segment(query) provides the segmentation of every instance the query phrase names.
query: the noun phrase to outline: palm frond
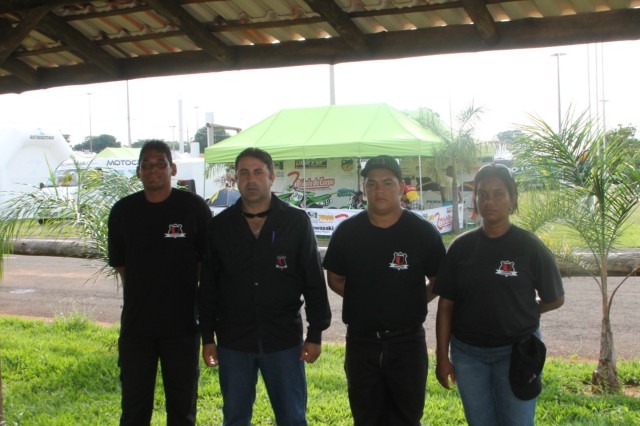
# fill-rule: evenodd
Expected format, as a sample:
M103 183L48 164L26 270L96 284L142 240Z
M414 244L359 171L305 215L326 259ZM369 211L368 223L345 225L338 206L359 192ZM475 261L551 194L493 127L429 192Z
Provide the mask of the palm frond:
M111 274L111 269L107 267L107 221L111 208L116 201L125 196L142 188L140 182L134 178L128 178L112 170L82 169L77 166L78 187L58 186L52 176L53 187L43 189L34 187L22 192L9 193L9 199L0 206L0 279L4 268L4 255L11 253L15 242L18 237L26 235L46 235L53 238L61 238L71 236L81 239L85 245L87 253L97 253L97 257L104 262L104 267L98 272Z

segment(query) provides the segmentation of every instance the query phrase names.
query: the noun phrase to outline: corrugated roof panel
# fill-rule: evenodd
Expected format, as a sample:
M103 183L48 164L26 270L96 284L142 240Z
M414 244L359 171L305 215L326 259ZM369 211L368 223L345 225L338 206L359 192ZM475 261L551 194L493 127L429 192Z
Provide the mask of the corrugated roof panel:
M505 11L510 20L515 20L536 17L540 17L540 11L530 2L521 1L517 2L500 3L501 9Z
M534 0L533 2L545 17L554 16L560 16L560 9L558 4L556 0Z
M151 10L140 12L129 15L136 20L141 24L155 29L167 27L168 21L160 15L155 12Z
M191 3L189 4L183 4L182 7L197 20L202 23L206 23L211 22L216 15L215 11L210 7L208 3Z
M503 9L501 4L498 4L494 5L488 5L488 9L492 16L494 20L495 21L499 22L504 21L509 21L512 19L511 18L507 12Z
M406 14L407 18L418 28L430 28L434 26L432 18L430 13L410 13Z
M238 8L252 19L264 19L265 16L270 9L270 7L259 1L249 0L235 0L234 2Z
M125 48L125 43L114 46L106 44L102 47L106 52L112 56L117 59L121 59L134 57L138 55L129 54Z
M115 22L121 27L131 34L135 34L143 30L145 26L136 18L135 14L126 14L119 16L115 16L111 19Z
M264 32L272 37L277 40L282 42L287 41L298 40L295 33L288 28L270 28L265 30Z
M318 29L308 25L297 25L291 27L290 26L291 30L299 34L306 39L315 39L322 38Z
M621 9L628 8L630 4L630 0L608 0L608 4L610 5L611 9Z
M99 32L109 36L115 35L120 33L124 28L112 19L102 18L98 19L92 20L93 25Z
M292 19L299 13L294 10L300 7L300 5L290 1L282 0L273 0L268 3L278 15L282 17L286 17L288 19Z
M467 13L461 8L456 8L454 9L446 9L438 10L437 13L445 22L448 25L453 25L470 24L471 20Z
M368 34L380 32L381 25L377 21L376 19L369 17L362 18L356 18L352 20L365 34Z
M376 17L377 22L381 25L388 31L401 31L405 29L404 22L403 24L403 19L406 20L402 15L388 15L386 16L380 16Z
M128 53L130 57L146 56L150 54L142 46L139 42L126 42L118 45L119 48Z
M61 57L62 61L58 62L65 65L74 65L79 64L84 62L83 60L76 55L71 52L67 51L64 51L57 54Z
M228 21L236 22L239 20L240 16L241 9L234 4L230 2L215 2L213 3L209 3L209 5L216 15Z
M53 67L57 67L57 63L50 61L45 57L49 56L45 54L44 55L34 56L29 57L24 61L34 68L38 68L42 67L47 68Z
M591 0L579 0L577 1L573 0L569 0L569 4L570 3L572 8L577 12L575 13L582 13L589 12L593 10L593 6Z
M191 39L185 36L173 36L169 37L163 38L163 40L173 46L178 51L190 51L197 50L198 48Z
M68 60L65 56L59 53L52 53L50 54L45 54L40 56L40 59L44 62L48 64L47 67L57 67L66 65L70 65L74 64L73 62Z
M560 10L560 15L564 16L573 15L577 13L577 12L570 0L558 0L557 5L558 3L558 7Z
M216 37L217 37L223 42L228 45L233 46L241 46L254 44L252 41L242 34L235 32L222 32L216 33Z
M268 36L264 35L260 32L251 30L241 30L237 31L233 31L222 33L222 35L229 37L233 37L246 40L251 44L270 44L273 40Z
M57 47L61 44L58 40L54 40L38 31L31 31L26 38L22 41L21 45L28 51Z
M68 22L68 24L84 35L90 39L94 39L99 36L100 31L92 21L93 20L72 20Z

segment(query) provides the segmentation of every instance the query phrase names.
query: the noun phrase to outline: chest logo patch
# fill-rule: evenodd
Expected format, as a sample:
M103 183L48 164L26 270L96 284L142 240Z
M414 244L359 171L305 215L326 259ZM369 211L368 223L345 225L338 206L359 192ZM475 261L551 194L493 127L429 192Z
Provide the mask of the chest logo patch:
M277 255L276 260L276 268L282 270L287 269L288 267L286 257L285 255Z
M168 232L164 234L165 238L184 238L186 237L186 233L184 233L182 228L182 224L170 224L169 227Z
M499 268L497 269L495 273L502 276L509 277L516 277L518 274L515 268L515 263L512 261L501 261L500 264Z
M400 252L394 252L393 259L393 260L389 265L390 268L398 270L405 270L409 269L409 265L407 260L408 256L406 253Z

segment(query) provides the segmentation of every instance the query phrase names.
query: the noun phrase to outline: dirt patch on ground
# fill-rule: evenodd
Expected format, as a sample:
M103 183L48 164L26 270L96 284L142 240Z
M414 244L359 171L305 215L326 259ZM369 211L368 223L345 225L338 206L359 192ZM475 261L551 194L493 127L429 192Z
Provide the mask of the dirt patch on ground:
M112 323L119 320L122 294L113 278L90 279L102 264L93 260L40 256L26 256L14 255L7 258L4 267L4 278L0 285L0 314L47 318L79 312L101 323ZM597 360L600 346L601 304L600 290L593 279L585 277L565 278L566 303L562 308L543 315L541 329L550 356L556 356L577 359ZM617 354L620 359L640 358L640 342L638 338L640 315L637 302L640 298L640 277L634 277L627 281L616 294L611 317ZM324 341L344 342L346 330L341 320L342 299L330 291L330 300L333 316L332 325L324 334ZM428 344L432 350L435 346L435 310L436 302L429 304L430 311L425 326ZM609 286L612 290L621 278L610 278Z

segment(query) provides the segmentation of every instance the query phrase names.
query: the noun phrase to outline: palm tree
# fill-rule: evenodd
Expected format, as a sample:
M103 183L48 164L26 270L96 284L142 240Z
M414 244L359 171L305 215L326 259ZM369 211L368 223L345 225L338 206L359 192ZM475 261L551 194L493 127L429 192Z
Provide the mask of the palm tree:
M605 392L616 391L620 389L617 371L617 362L610 318L610 314L615 294L622 282L610 293L608 285L607 261L609 253L616 248L618 242L626 227L626 222L639 203L640 187L640 175L630 163L624 138L607 139L605 132L596 128L584 113L575 120L568 112L561 133L557 133L544 121L534 118L531 126L520 126L526 136L515 143L516 166L524 173L518 178L522 182L543 184L545 193L541 196L535 196L535 204L524 214L523 223L530 223L532 228L540 228L549 224L564 224L577 239L587 247L596 265L595 272L589 272L600 288L602 303L600 354L597 368L592 377L592 384L596 390Z
M420 108L415 118L418 122L442 139L444 144L434 152L436 168L439 172L449 163L452 167L452 193L453 223L452 228L455 235L460 233L458 208L460 201L458 195L458 186L457 175L459 170L468 170L473 162L477 161L478 145L474 135L476 125L484 111L482 107L476 107L472 104L460 112L456 119L456 127L446 127L437 114L425 108Z

